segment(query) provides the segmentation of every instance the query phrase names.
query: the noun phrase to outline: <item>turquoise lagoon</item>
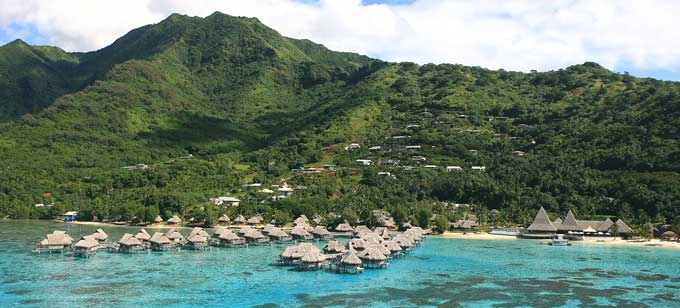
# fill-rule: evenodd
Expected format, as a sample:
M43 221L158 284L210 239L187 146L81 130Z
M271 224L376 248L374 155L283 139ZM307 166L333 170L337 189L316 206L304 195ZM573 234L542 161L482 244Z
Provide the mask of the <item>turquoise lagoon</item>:
M393 261L387 270L369 270L359 275L343 275L325 272L299 272L273 265L283 246L218 249L206 252L186 251L129 255L101 252L88 260L58 255L32 255L30 251L43 235L55 229L67 230L74 237L94 231L94 227L35 221L0 221L0 307L284 307L364 306L369 307L653 307L680 307L680 250L660 248L621 247L575 244L569 247L553 247L529 240L505 241L485 241L430 238L412 254ZM104 228L115 241L125 232L135 233L138 228Z

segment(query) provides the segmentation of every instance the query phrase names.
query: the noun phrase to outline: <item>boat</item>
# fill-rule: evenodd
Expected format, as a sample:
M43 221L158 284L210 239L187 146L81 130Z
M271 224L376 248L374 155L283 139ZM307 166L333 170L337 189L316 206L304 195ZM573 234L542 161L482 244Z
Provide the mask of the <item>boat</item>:
M555 246L568 246L572 244L566 239L563 238L565 237L561 234L557 234L552 240L550 244L550 245Z

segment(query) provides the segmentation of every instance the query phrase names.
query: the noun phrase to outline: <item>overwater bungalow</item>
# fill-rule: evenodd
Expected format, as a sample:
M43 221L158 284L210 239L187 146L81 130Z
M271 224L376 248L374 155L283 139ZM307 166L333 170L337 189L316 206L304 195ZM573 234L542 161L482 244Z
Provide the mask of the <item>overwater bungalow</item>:
M287 246L280 255L279 262L279 264L284 265L292 265L302 257L302 252L301 254L298 246Z
M170 229L164 234L166 238L167 238L175 244L184 242L184 237L180 232L175 229Z
M65 250L70 249L73 243L73 239L64 231L55 231L50 234L46 234L46 238L39 243L37 248L34 252L40 253L46 251L50 253L55 252L60 253Z
M150 248L154 251L164 251L170 249L174 247L173 241L168 238L163 233L159 232L155 232L149 240L150 246Z
M337 225L335 229L336 232L344 233L346 235L350 236L353 234L354 230L349 223L343 223L338 225Z
M543 207L542 206L539 210L532 223L527 229L528 232L523 233L521 237L530 238L535 238L548 239L552 238L557 231L557 229L552 223Z
M230 221L230 219L225 213L218 218L218 223L222 225L227 225Z
M248 225L244 226L243 226L237 231L239 235L243 236L244 235L252 230L255 230L250 226L246 226Z
M246 244L244 239L241 238L235 234L230 230L226 229L228 230L225 232L220 233L219 238L218 236L219 244L222 247L237 247L242 246Z
M407 237L402 235L398 235L392 240L397 243L404 252L407 252L411 250L414 245L413 241Z
M395 241L389 240L391 241L384 241L382 244L383 246L389 250L391 255L394 257L401 255L402 249L400 245Z
M304 228L296 226L296 227L292 229L290 234L292 235L295 240L302 241L312 240L313 239L313 235L308 232Z
M340 242L336 241L330 241L324 245L323 250L326 253L332 254L337 253L341 253L345 251L345 248Z
M339 262L335 265L338 272L347 273L359 273L363 272L362 261L357 255L354 250L350 248L350 249L343 253L341 257Z
M100 243L102 243L108 240L108 235L100 228L99 228L92 234L95 240L99 242Z
M363 239L357 238L353 238L355 239L351 239L347 244L347 249L351 248L355 250L364 250L366 247L366 243Z
M190 232L187 238L194 235L199 235L208 238L210 237L209 233L207 232L202 228L198 227L194 227Z
M86 235L81 238L74 246L74 256L81 257L89 257L96 253L98 246L99 248L99 243L93 235Z
M371 229L364 225L360 225L355 228L354 229L354 236L356 237L360 237L362 234L367 233L371 233L372 231Z
M261 233L260 231L254 229L250 229L247 233L244 234L245 240L246 238L247 243L251 244L260 245L264 244L269 243L269 238Z
M239 215L235 220L234 218L234 223L240 225L242 225L246 223L246 220L244 216L243 215Z
M182 223L182 221L177 215L173 215L170 219L167 220L167 224L173 225L177 225Z
M142 229L138 231L138 232L134 237L143 243L148 241L151 239L151 235L144 229Z
M362 261L363 267L368 268L385 268L387 265L386 261L387 257L376 247L368 247L363 251L358 254L358 256Z
M383 240L387 240L391 239L391 234L389 230L387 229L383 229L380 235Z
M193 250L204 250L208 248L209 247L208 242L208 237L204 235L202 235L200 231L195 233L191 234L187 237L187 242L186 247Z
M131 253L140 252L145 250L143 243L136 237L129 233L125 233L118 242L119 246L119 252L126 253Z
M319 239L326 240L332 238L332 236L330 232L323 226L317 226L313 229L312 233L314 237Z
M274 241L279 243L292 241L293 237L279 228L273 227L275 228L270 229L268 233L268 236Z
M300 262L297 263L299 270L316 270L320 268L321 264L325 261L325 257L319 251L315 250L306 251L300 259Z

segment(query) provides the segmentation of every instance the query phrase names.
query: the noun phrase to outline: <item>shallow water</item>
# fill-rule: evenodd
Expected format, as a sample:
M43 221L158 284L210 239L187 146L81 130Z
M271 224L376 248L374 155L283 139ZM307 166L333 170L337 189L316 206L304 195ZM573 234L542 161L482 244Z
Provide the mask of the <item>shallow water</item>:
M485 241L430 238L411 255L392 261L388 270L368 270L360 275L343 275L324 272L298 272L272 265L284 246L269 246L212 250L207 252L187 251L130 255L101 252L87 260L59 255L32 255L30 251L45 234L55 229L66 230L74 237L92 232L94 227L35 221L0 221L0 307L88 307L97 306L120 307L325 307L329 306L414 307L680 307L680 251L660 248L599 246L575 244L566 248L540 245L538 241ZM117 240L124 232L135 233L139 228L104 228L112 239Z

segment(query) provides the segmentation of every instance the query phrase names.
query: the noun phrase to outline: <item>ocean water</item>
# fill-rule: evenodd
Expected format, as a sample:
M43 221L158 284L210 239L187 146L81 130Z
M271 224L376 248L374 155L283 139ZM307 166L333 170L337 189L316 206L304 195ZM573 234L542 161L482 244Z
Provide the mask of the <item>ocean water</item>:
M244 248L221 248L210 251L186 251L127 255L102 252L86 260L62 255L33 255L29 252L45 234L55 229L66 230L74 237L92 232L94 227L49 222L0 220L0 307L344 307L348 306L383 307L680 307L680 250L643 247L618 247L577 244L567 247L553 247L530 240L504 241L485 241L430 238L412 254L392 261L388 270L367 270L361 275L346 275L323 272L299 272L273 265L284 246L279 245ZM135 233L139 228L104 228L113 240L117 240L124 232Z

